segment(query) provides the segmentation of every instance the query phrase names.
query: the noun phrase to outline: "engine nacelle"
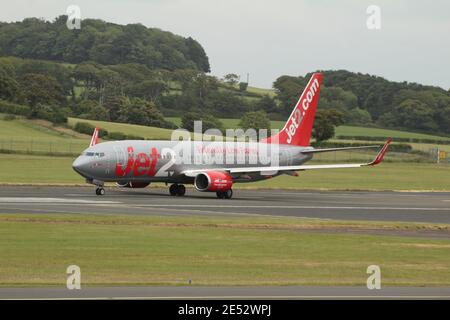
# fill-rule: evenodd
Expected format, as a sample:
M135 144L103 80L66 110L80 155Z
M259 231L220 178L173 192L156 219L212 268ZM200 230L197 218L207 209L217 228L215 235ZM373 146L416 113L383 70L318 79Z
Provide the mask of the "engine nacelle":
M117 182L117 186L119 187L126 188L143 188L147 187L150 183L151 182L135 182L131 181L129 182L121 183Z
M233 183L233 179L228 173L216 171L209 171L198 174L195 178L194 183L194 187L199 191L205 192L207 191L211 192L224 191L231 189Z

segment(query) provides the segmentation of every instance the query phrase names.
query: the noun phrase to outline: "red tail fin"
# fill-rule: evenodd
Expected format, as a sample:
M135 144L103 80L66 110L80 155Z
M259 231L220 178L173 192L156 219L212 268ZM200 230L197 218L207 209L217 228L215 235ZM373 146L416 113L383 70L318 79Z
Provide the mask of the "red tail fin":
M323 76L321 73L314 73L299 99L294 109L282 130L276 135L269 137L261 142L272 143L287 144L301 146L309 146L312 129L320 92L320 87L322 82Z
M95 128L95 129L91 138L90 147L91 147L97 144L98 142L98 128Z

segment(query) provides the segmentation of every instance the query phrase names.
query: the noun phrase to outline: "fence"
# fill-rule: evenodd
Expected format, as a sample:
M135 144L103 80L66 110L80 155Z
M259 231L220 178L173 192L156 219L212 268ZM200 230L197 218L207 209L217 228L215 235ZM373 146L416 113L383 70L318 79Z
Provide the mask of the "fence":
M77 139L57 139L53 140L31 139L0 139L0 151L3 153L14 153L31 154L54 155L77 155L83 151L87 147L87 143L85 140Z

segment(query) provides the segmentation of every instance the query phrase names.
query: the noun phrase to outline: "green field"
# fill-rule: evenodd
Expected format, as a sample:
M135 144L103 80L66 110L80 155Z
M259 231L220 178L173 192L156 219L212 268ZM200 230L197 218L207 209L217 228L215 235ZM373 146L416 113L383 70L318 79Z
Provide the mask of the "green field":
M2 261L0 271L0 286L64 285L66 281L66 268L73 263L81 267L82 285L186 285L190 279L193 285L351 285L364 286L367 278L366 270L369 265L376 264L382 269L382 285L450 286L450 240L355 234L347 230L370 227L374 230L395 230L434 229L446 232L448 226L386 223L370 223L363 225L357 223L283 218L238 217L222 218L212 216L204 217L180 217L94 215L46 215L2 214L0 218L0 254Z
M361 136L380 137L403 138L426 139L449 141L450 137L443 137L434 135L418 133L404 131L385 129L374 128L366 127L344 126L340 126L336 128L336 136L342 135L349 136Z
M271 97L275 97L276 95L275 91L273 89L269 89L256 87L248 86L247 91L251 93L255 93L261 95L268 95Z
M38 121L34 122L23 119L10 120L8 121L0 119L0 150L7 150L25 152L24 151L50 153L57 152L64 153L79 153L89 145L90 136L78 134L68 129L60 128L60 131L56 128L41 125L44 121Z

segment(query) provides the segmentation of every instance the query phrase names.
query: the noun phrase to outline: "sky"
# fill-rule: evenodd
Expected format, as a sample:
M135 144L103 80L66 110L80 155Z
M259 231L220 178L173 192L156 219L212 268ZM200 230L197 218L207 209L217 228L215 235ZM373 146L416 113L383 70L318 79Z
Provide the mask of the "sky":
M69 5L80 6L82 18L97 18L120 24L141 23L148 27L155 27L187 37L191 36L202 44L210 60L212 74L221 77L228 73L237 73L244 82L249 74L251 86L270 88L274 80L281 75L302 75L315 70L336 70L340 69L377 75L393 81L406 81L439 86L447 90L450 86L450 1L442 0L427 1L421 0L258 0L56 0L0 0L0 21L19 21L26 17L37 17L51 20L64 13ZM368 29L367 20L373 23L377 21L373 11L367 12L370 5L375 5L380 9L379 29Z

